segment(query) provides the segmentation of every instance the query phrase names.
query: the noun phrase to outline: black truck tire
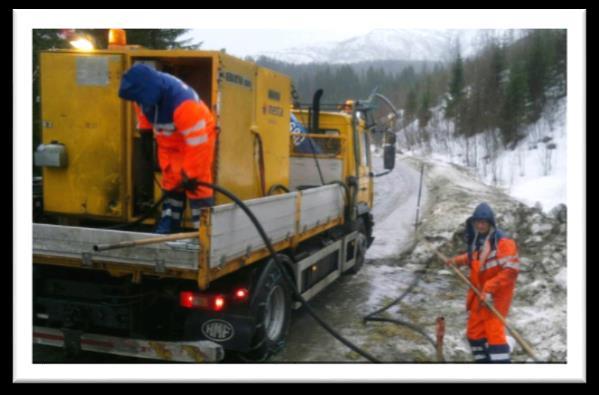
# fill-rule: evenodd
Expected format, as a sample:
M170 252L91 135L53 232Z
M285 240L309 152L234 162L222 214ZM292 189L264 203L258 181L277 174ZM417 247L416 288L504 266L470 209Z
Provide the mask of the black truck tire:
M269 260L258 275L251 292L253 296L250 302L250 308L256 319L256 327L250 352L239 354L240 358L245 361L258 362L267 360L271 356L275 354L283 348L290 329L292 297L291 287L283 276L283 269L276 262ZM291 263L290 258L284 255L279 255L280 260L287 264Z

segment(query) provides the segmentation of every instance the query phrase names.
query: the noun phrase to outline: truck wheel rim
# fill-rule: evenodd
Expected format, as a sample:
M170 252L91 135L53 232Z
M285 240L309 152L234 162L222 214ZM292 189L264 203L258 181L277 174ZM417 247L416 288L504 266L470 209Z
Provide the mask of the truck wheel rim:
M276 285L270 292L267 298L264 325L268 338L274 341L278 339L282 332L286 313L285 308L285 297L283 288L279 285Z

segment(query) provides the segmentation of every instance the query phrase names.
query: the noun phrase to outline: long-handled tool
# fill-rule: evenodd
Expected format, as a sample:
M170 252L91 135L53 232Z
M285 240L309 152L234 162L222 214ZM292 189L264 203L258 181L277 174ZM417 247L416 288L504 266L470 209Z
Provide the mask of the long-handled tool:
M436 322L436 350L437 360L440 362L444 362L443 349L443 343L445 332L445 324L444 317L437 317Z
M484 299L482 301L489 309L502 323L508 330L520 345L527 353L531 357L537 362L540 362L532 349L519 333L510 325L506 321L504 317L495 308L492 303L488 303ZM481 299L481 293L468 279L468 278L452 264L448 265L459 278L472 289L475 294ZM422 239L425 245L435 253L439 259L443 260L444 263L450 259L435 249L426 239Z
M198 231L179 233L164 236L147 238L145 239L134 240L124 241L116 243L110 244L98 244L93 246L93 251L103 251L107 250L138 246L142 245L162 243L162 242L186 239L198 238Z

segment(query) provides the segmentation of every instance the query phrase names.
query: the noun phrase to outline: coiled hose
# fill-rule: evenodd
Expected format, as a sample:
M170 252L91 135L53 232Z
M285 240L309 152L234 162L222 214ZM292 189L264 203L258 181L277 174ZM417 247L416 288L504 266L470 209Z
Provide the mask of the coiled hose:
M436 343L426 332L422 327L406 321L398 319L394 319L377 316L377 315L382 313L399 303L415 288L427 271L433 261L431 258L427 263L421 272L417 274L406 290L397 298L383 307L367 315L363 319L364 324L369 321L384 322L389 322L406 327L407 328L422 335L436 350Z

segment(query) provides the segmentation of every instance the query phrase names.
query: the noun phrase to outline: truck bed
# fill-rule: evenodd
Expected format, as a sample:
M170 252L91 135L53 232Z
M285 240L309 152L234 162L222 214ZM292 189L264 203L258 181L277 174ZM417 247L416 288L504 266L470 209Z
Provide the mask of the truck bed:
M155 237L155 234L147 233L33 223L33 263L61 265L156 274L164 276L173 276L198 280L200 287L205 288L213 280L259 260L268 255L264 244L254 226L241 209L233 204L224 204L209 209L207 214L202 216L198 243L188 241L163 243L96 252L92 250L94 245ZM280 250L290 247L314 235L343 223L344 203L344 191L340 185L327 185L284 194L252 199L245 202L262 224L275 249Z

